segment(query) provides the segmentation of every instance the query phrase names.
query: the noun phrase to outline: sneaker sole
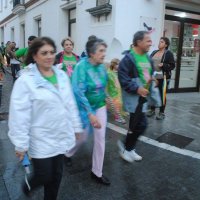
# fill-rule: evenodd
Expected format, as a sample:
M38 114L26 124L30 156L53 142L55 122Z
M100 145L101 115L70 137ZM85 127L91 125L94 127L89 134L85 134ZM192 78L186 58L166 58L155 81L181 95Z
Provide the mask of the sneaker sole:
M121 152L119 153L121 158L125 161L131 163L135 162L134 161L133 159L128 159L123 156L123 152Z

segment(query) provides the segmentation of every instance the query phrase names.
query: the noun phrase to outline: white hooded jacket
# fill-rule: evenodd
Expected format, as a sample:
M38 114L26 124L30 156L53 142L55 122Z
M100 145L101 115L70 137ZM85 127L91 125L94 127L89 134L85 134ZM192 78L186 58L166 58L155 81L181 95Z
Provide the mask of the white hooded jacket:
M57 78L58 84L58 88L42 77L35 64L30 64L27 71L22 74L16 81L12 92L10 105L9 118L9 131L8 135L14 145L16 150L23 152L29 150L29 155L33 158L47 158L66 153L69 150L75 145L75 133L79 133L82 132L82 126L77 107L71 87L69 79L65 73L55 67L52 68Z

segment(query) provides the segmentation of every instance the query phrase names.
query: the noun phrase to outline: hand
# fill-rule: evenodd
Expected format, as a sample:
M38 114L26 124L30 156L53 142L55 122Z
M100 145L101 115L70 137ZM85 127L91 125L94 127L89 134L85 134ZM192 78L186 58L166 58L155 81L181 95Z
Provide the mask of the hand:
M80 140L81 138L81 134L83 133L75 133L76 140Z
M101 128L101 124L99 122L96 116L92 114L90 114L89 117L90 122L93 127L99 129Z
M155 87L158 87L159 82L158 81L156 78L152 78L152 82L153 80L155 83Z
M15 153L16 155L19 159L21 162L24 158L24 156L26 152L22 152L16 151Z
M161 68L162 66L163 68L163 63L161 63L157 65Z
M137 91L137 95L138 94L143 97L146 97L148 95L149 91L146 89L142 87L139 87Z
M156 86L157 88L159 83L157 79L153 80L155 81L155 88Z
M147 84L149 84L150 86L151 82L155 79L151 77L147 82Z

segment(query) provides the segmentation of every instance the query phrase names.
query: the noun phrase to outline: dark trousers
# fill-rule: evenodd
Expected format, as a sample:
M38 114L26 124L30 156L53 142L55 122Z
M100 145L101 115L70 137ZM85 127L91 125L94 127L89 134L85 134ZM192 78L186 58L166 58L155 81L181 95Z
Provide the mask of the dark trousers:
M20 65L18 64L11 64L11 70L13 79L13 83L16 79L16 75L17 73L20 69Z
M141 118L139 119L137 124L135 126L133 122L134 120L134 118L136 114L134 113L130 113L129 128L126 138L125 143L125 147L127 151L130 151L134 149L138 138L141 134L143 134L145 130L147 127L147 119L145 113L142 113Z
M34 174L29 181L29 182L31 189L32 190L33 190L40 186L44 186L44 200L56 200L62 176L63 168L63 155L59 155L54 157L42 159L37 159L33 158L32 161L34 172Z

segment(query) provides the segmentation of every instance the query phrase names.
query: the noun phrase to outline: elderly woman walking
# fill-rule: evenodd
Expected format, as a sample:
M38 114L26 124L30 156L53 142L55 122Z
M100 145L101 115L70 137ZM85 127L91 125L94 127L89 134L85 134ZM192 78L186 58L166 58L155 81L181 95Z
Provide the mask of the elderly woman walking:
M34 174L29 181L29 188L25 183L23 186L23 191L26 195L30 195L31 191L40 186L44 186L44 200L56 200L59 187L61 180L63 168L63 157L64 153L72 148L75 144L75 133L78 133L82 131L82 124L79 118L79 114L70 84L70 80L63 71L59 70L53 66L55 59L56 46L53 40L45 37L35 39L29 48L28 54L26 60L26 64L30 66L28 70L21 75L15 82L11 97L9 117L9 131L8 135L15 147L16 156L22 160L27 151L32 160Z
M90 129L90 125L92 126L92 130L94 137L94 142L92 159L92 163L91 178L97 182L106 185L110 185L110 181L102 174L103 167L105 148L105 138L107 117L106 102L106 95L105 91L107 82L107 76L106 69L103 63L105 57L105 53L107 45L103 40L97 38L87 42L86 49L88 57L80 61L77 65L75 69L74 73L72 77L72 83L75 95L79 108L81 116L85 129L84 133L79 136L81 136L78 142L75 147L65 155L70 158L77 150L82 143L86 140L88 133Z

